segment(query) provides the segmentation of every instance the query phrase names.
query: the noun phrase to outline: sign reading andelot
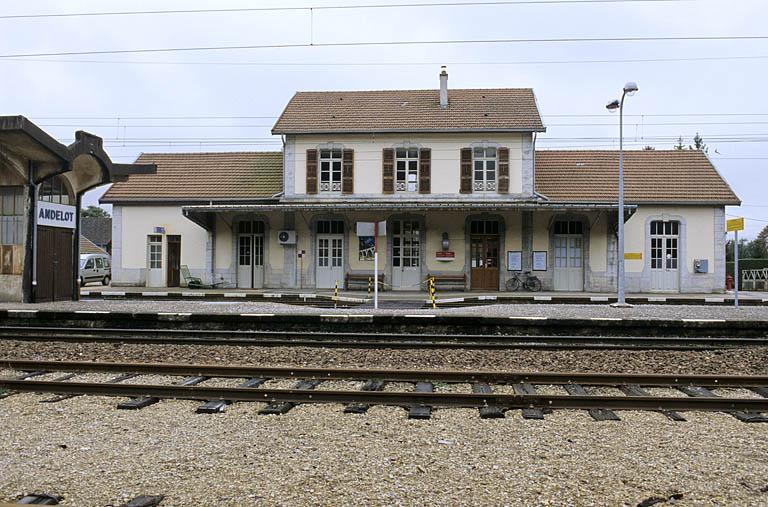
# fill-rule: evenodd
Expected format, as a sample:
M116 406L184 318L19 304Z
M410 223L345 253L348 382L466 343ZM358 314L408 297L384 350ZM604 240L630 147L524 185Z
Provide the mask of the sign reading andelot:
M76 207L72 206L42 201L37 201L37 225L74 229L76 217Z

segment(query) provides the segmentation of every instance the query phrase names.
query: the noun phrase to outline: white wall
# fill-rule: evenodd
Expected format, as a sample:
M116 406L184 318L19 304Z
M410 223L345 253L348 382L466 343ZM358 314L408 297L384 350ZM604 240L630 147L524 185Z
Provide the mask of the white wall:
M626 272L641 272L646 264L650 262L646 245L646 236L649 235L648 220L680 220L686 224L686 237L680 239L685 241L684 249L686 257L680 259L682 269L692 270L693 259L709 259L709 273L714 273L716 263L721 260L715 258L715 222L714 207L663 206L639 206L637 212L625 223L625 252L642 252L642 260L626 260Z
M154 234L155 227L165 227L163 242L163 282L167 263L167 245L165 235L181 235L181 263L188 266L193 276L206 277L206 248L208 235L206 230L184 217L180 206L125 206L113 205L113 244L117 250L113 252L113 285L144 285L146 281L147 259L147 236ZM119 246L114 240L119 235Z
M522 152L523 136L528 134L506 133L494 133L470 135L462 133L452 134L438 134L307 135L292 136L290 141L295 150L295 157L286 157L289 165L293 159L294 189L295 194L306 194L306 150L318 148L329 143L338 144L346 149L354 149L354 195L382 195L382 149L392 148L405 143L431 149L431 195L444 194L455 195L459 194L460 175L460 150L480 142L498 143L500 147L508 147L510 151L510 194L522 194L523 183L522 178L523 157ZM429 198L429 195L405 194L409 196ZM317 193L318 196L333 195L328 193ZM495 192L487 195L500 195ZM484 195L475 192L475 196Z

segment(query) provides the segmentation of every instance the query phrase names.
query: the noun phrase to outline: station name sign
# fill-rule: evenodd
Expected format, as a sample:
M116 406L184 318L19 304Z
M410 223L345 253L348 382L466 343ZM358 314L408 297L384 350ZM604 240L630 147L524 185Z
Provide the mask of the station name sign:
M37 225L74 229L76 224L76 207L72 206L42 201L37 201Z

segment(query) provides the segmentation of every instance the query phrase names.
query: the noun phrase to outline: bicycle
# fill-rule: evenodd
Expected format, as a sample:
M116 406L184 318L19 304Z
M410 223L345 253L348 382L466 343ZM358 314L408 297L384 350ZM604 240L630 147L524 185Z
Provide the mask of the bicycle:
M529 270L524 272L514 272L513 277L506 281L506 287L508 291L517 291L521 286L529 291L536 292L540 291L542 287L540 279L536 276L530 274ZM521 279L521 274L525 274L525 279Z

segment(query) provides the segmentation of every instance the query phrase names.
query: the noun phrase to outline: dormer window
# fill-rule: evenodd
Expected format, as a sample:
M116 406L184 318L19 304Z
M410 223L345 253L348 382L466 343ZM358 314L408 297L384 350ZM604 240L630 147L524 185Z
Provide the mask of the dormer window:
M321 149L319 158L320 166L320 183L319 190L322 192L341 192L342 188L342 149L338 148L332 149Z
M497 185L496 181L497 173L497 149L494 147L475 147L473 150L473 189L475 192L492 191L496 191Z
M418 192L418 182L419 178L418 174L419 166L419 149L416 147L402 147L395 149L395 164L396 168L395 175L395 188L396 192L409 192L411 193Z

